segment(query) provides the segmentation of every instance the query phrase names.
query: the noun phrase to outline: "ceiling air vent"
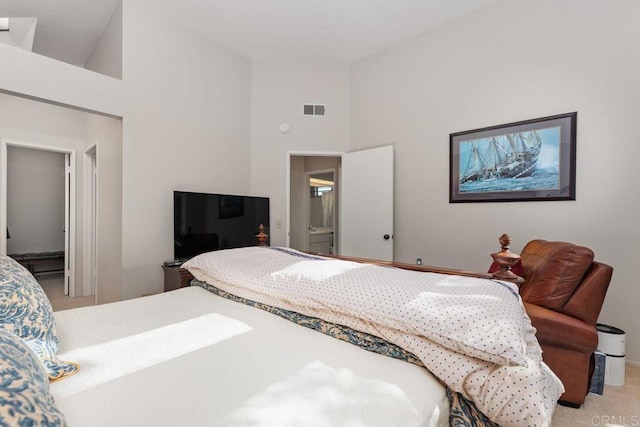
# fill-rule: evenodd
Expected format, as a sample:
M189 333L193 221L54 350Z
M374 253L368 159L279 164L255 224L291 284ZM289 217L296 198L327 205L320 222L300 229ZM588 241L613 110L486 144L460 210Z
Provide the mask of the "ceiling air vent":
M303 116L325 116L326 110L326 106L321 104L303 104Z

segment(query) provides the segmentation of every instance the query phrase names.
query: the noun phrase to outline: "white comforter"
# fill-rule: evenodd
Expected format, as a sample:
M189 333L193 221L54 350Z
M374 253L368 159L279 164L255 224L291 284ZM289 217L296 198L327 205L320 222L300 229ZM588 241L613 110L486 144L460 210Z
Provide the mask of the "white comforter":
M366 264L312 257L289 249L254 247L213 252L196 257L183 265L197 278L238 296L338 323L381 337L414 353L434 375L475 402L476 406L491 419L501 425L549 425L557 400L563 391L563 385L542 361L540 348L515 286L511 284L482 279L417 272Z
M60 357L79 363L81 367L78 374L50 385L57 407L64 413L69 427L166 427L187 426L191 427L378 426L442 427L448 424L449 406L444 389L433 376L420 367L373 353L293 323L267 312L219 297L199 287L190 287L156 295L109 304L54 312L61 343Z

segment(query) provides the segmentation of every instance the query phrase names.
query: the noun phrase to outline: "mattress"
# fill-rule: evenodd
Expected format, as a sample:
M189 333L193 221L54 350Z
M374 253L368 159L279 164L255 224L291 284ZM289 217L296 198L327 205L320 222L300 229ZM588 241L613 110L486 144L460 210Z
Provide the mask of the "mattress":
M248 426L319 426L338 425L361 426L436 426L449 424L449 404L444 387L424 368L371 352L293 323L267 312L219 297L199 287L191 287L156 295L104 305L57 312L55 316L61 343L59 357L81 364L80 372L72 377L50 384L52 393L69 426Z

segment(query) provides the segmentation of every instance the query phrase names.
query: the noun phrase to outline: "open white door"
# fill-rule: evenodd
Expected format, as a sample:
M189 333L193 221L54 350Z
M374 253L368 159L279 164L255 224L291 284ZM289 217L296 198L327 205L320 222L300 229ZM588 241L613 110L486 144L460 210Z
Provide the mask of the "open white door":
M86 222L85 245L85 274L83 296L96 295L97 283L97 244L98 240L97 229L97 207L98 191L97 146L93 145L86 153L85 162L85 199L86 207L85 214Z
M71 207L71 185L72 181L71 170L71 155L67 152L65 156L65 216L64 231L65 235L64 239L65 247L64 287L64 295L69 296L70 291L71 273L71 268L70 263L71 259L70 252L71 240L70 242L71 229L70 225L72 208Z
M393 146L386 146L377 148L342 154L342 187L340 201L341 205L340 214L340 255L351 256L388 261L393 261L394 161Z
M64 226L65 234L65 260L64 283L64 294L67 296L75 296L75 239L76 217L76 198L75 151L65 152L65 222Z

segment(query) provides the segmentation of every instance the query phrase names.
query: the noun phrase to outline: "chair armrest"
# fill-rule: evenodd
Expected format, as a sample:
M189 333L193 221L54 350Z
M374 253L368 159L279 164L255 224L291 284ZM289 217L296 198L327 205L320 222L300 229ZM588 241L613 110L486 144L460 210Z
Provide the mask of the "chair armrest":
M563 308L561 312L584 321L592 325L595 325L601 310L610 281L612 277L613 268L608 265L598 262L593 262L592 267L576 290L574 294Z
M531 320L532 324L537 329L536 336L542 346L551 346L580 352L591 353L597 349L598 341L598 335L595 327L578 319L566 315L549 309L528 303L524 303L525 309Z

